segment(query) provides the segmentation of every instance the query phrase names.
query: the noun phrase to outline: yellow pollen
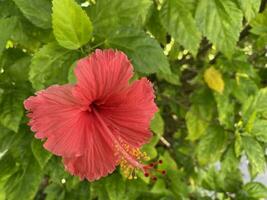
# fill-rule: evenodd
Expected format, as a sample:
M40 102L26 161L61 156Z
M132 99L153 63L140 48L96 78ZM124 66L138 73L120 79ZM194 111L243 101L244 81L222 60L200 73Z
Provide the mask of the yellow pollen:
M129 179L129 180L136 179L137 179L136 172L136 170L143 170L138 168L140 168L141 167L134 166L131 161L132 160L134 160L141 164L142 164L143 161L148 161L149 159L149 158L146 152L141 152L141 150L137 148L133 147L126 143L121 139L119 139L120 143L121 144L116 145L115 146L116 151L116 155L119 156L119 162L123 175ZM120 151L119 145L120 145L127 154L127 156L126 157L124 153L123 155Z

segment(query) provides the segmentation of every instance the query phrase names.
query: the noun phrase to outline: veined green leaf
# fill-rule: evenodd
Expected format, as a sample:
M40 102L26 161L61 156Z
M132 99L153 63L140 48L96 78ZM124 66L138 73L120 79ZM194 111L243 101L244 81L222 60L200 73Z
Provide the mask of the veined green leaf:
M15 3L19 8L26 18L30 21L35 25L41 28L42 28L46 29L51 27L51 2L48 0L13 0Z
M129 0L97 0L95 5L94 5L89 8L89 14L92 20L94 27L94 32L96 36L107 36L111 34L115 30L119 27L124 26L131 26L138 27L143 25L145 21L148 10L152 3L152 1L148 0L137 0L133 1Z
M236 132L238 133L235 133L235 134L234 149L236 157L239 157L241 155L243 147L241 135L240 137L240 133Z
M246 17L247 21L249 21L254 18L257 14L259 10L261 2L261 0L238 0L239 5L241 8L243 12L245 17Z
M225 152L222 157L222 170L226 172L230 172L238 169L239 167L239 159L237 155L236 157L234 146L234 144L231 144Z
M188 139L193 141L199 138L203 135L204 135L206 130L209 125L209 120L210 120L212 116L210 110L207 106L197 105L193 105L187 113L186 116L186 123L188 131Z
M265 160L263 148L261 146L256 140L251 137L250 137L244 136L246 137L242 137L242 143L247 156L248 156L249 162L252 168L253 172L258 173L260 173L264 171L265 169Z
M256 136L257 140L267 143L267 120L260 119L256 119L253 124L253 126L251 132L252 135Z
M157 112L154 117L152 121L151 120L151 124L150 126L151 130L157 134L158 136L162 136L164 132L164 122L161 116L160 112Z
M169 64L167 58L163 53L163 51L160 46L155 40L145 33L145 32L130 28L120 29L109 35L106 41L107 46L121 50L127 54L132 61L134 66L137 71L144 73L151 73L160 71L161 73L171 74Z
M262 88L262 90L261 88L253 99L251 103L249 108L248 108L249 110L257 112L262 113L267 111L267 88Z
M25 169L21 169L21 170L17 172L9 178L5 186L7 199L12 200L18 200L16 199L25 200L33 199L34 198L37 191L43 175L40 167L33 157L32 156L32 160L29 160L27 165Z
M149 14L149 18L148 18L146 23L146 27L151 34L161 43L165 45L166 45L167 42L166 37L167 32L163 26L161 22L160 16L160 12L159 11L156 7L156 5L152 5L154 6L151 6Z
M4 93L2 99L2 101L0 105L1 108L0 113L0 123L4 126L15 132L19 131L18 130L21 119L22 118L24 109L23 108L23 102L27 95L28 94L24 91L19 89L6 89Z
M201 39L201 35L197 28L196 24L184 0L165 0L160 12L160 16L163 25L166 29L174 38L194 55L196 55L198 50L199 44Z
M52 154L47 151L43 148L42 143L40 140L34 139L31 143L31 147L33 154L35 158L39 164L41 168L44 168L47 163L52 156Z
M115 174L109 177L105 180L105 187L106 189L110 200L122 200L128 197L125 196L126 185L122 178L119 174Z
M41 89L52 84L62 84L67 82L68 71L71 65L78 57L77 52L65 49L61 47L55 43L49 43L41 48L38 52L35 53L32 59L32 62L30 66L29 78L32 84L35 89Z
M69 69L68 76L68 82L71 83L76 83L77 79L76 81L76 77L74 73L74 70L77 64L76 60L71 66Z
M49 184L45 189L44 192L46 195L46 200L55 200L53 199L61 200L65 200L65 194L64 187L61 186L61 185L54 183Z
M14 2L15 1L9 0L1 0L0 3L0 16L1 18L5 18L11 16L13 16L19 13L20 12L18 8L16 6Z
M251 21L250 24L252 27L251 32L258 35L265 36L266 38L267 32L267 10L266 8L264 12L257 15L256 18Z
M236 43L239 38L239 34L242 28L242 12L238 8L235 3L231 0L200 0L198 3L196 13L196 21L199 28L208 39L221 51L228 57L231 57L234 51Z
M7 150L6 153L0 157L0 181L7 178L11 175L16 172L17 168L16 166L16 162L14 158L12 156Z
M193 141L198 139L206 133L206 130L209 125L212 118L214 105L214 99L211 92L210 91L206 89L201 89L203 90L196 91L192 97L192 101L193 103L187 113L185 117L187 130L188 130L188 134L187 139L191 140Z
M12 17L8 18L1 18L0 21L0 31L1 29L0 34L0 57L3 51L6 47L7 40L11 38L11 34L12 34L14 27L15 29L16 18Z
M53 0L53 12L52 17L53 29L55 37L59 44L64 47L68 49L77 49L82 46L86 44L91 39L93 28L91 21L84 10L73 0Z
M220 159L221 155L223 152L225 145L226 140L227 138L223 128L219 126L210 126L207 130L205 135L200 141L197 148L197 157L200 163L200 164L205 165L205 164L214 162Z
M243 189L247 192L250 198L260 199L263 198L267 198L267 187L261 183L257 182L250 182L246 184Z

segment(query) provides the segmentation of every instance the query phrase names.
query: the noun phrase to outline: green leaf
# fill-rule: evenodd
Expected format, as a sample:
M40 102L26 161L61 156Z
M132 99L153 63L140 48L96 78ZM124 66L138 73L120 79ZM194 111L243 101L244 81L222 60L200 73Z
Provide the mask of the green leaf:
M239 167L239 157L238 159L235 153L234 144L231 144L228 148L224 154L222 158L222 170L225 172L230 172L238 169Z
M31 23L25 18L21 16L17 16L16 19L15 27L11 36L12 42L16 45L20 44L19 45L24 48L31 52L35 51L40 47L41 43L47 43L49 40L54 39L52 34L52 30L50 29L43 29L35 26Z
M209 163L212 163L220 159L221 156L225 147L225 143L227 138L225 132L223 128L219 126L210 126L207 130L205 135L200 141L197 148L197 157L199 161L200 164L205 165Z
M199 139L200 137L206 133L206 129L207 129L212 119L215 104L213 96L211 92L208 88L201 88L203 89L196 90L193 94L191 100L192 98L192 104L190 108L185 115L186 125L188 132L187 139L191 140L192 141Z
M91 39L92 35L93 28L90 19L87 15L85 11L73 0L53 0L53 12L52 17L53 29L55 37L59 44L64 47L68 49L77 49L86 44Z
M185 183L184 183L182 179L182 175L180 171L177 167L177 165L175 161L167 150L160 156L159 160L160 158L163 162L160 166L159 164L159 169L167 171L166 172L166 177L164 177L169 186L169 188L176 197L176 199L184 199L188 192L189 192L187 187Z
M49 0L13 0L15 3L19 8L25 17L35 25L41 28L47 29L51 27L51 4Z
M95 195L96 197L97 195L97 199L102 200L109 200L109 198L105 185L105 179L101 179L101 180L94 182L93 182L92 186L92 190Z
M265 143L267 143L267 120L257 119L254 123L252 128L251 133L253 136L256 136L257 140L261 141Z
M18 141L17 135L9 129L6 128L0 125L0 152L4 152L10 149L11 146L17 141Z
M257 93L258 89L258 88L255 82L252 80L248 78L244 77L238 77L238 78L233 85L233 90L232 92L234 96L237 100L243 104L249 99L249 97ZM243 64L242 66L244 66Z
M154 183L152 190L151 188L151 193L159 194L160 195L169 196L171 195L171 191L167 189L166 185L164 180L160 179L158 180L157 180L155 184Z
M10 89L5 91L3 95L2 100L0 107L1 107L0 114L0 123L4 126L15 132L17 132L19 127L20 122L23 115L23 110L24 112L23 106L23 102L27 95L27 92L25 95L25 91L17 89Z
M164 122L161 116L160 112L157 112L154 117L152 121L151 120L151 124L150 126L151 130L159 136L162 136L164 132Z
M241 8L243 12L245 17L246 17L247 21L251 21L251 19L253 19L257 14L259 10L261 2L261 0L238 0L238 3Z
M161 80L163 79L169 83L177 86L181 84L180 82L180 78L179 75L174 72L171 72L171 74L167 74L163 72L158 72L157 75L158 79Z
M1 85L2 88L11 89L9 88L18 89L23 89L24 91L28 89L27 84L28 78L29 66L31 59L31 57L24 53L20 50L12 48L10 48L5 51L4 52L1 58L0 62L0 66L2 69L2 73L0 73L0 77Z
M49 43L41 48L38 52L35 53L32 59L32 62L30 66L29 78L33 86L37 90L42 89L52 84L63 84L67 82L68 71L71 65L78 57L77 52L72 51L65 49L61 47L55 43Z
M127 197L125 195L126 185L124 181L123 181L121 176L118 174L116 173L106 179L105 182L105 187L106 189L110 200L123 200Z
M26 200L33 199L39 187L39 185L42 179L42 173L41 169L38 164L32 156L32 160L28 160L28 164L23 170L19 171L10 177L7 182L5 186L7 199L11 200L15 200L19 199L22 200Z
M210 168L209 168L207 172L201 174L203 177L202 183L203 187L209 190L214 190L218 192L236 192L240 190L242 185L242 176L239 170L235 170L228 172L230 171L225 172L221 170L217 170L214 166Z
M32 139L31 148L34 156L41 168L44 168L47 163L52 156L52 154L45 150L43 146L41 141L36 139L34 139L33 141Z
M13 17L9 17L11 18L1 18L0 21L0 31L1 29L0 34L0 57L3 51L6 47L6 42L7 44L8 38L9 40L14 29L15 21L16 19Z
M119 174L115 172L111 175L93 183L92 186L93 186L92 190L95 195L95 198L97 195L97 199L102 200L135 200L140 199L139 196L145 191L149 191L147 190L147 186L141 179L133 180L126 180Z
M8 67L7 67L5 71L10 78L11 81L18 83L27 81L28 79L29 66L31 61L31 57L30 56L26 56L19 59L12 65Z
M153 36L161 43L165 45L166 45L167 42L166 37L167 33L161 22L160 17L159 11L156 7L156 5L152 5L150 9L150 15L147 21L146 26L146 27Z
M160 138L158 135L154 135L150 141L149 143L143 145L142 150L144 152L146 152L150 159L153 159L157 157L158 153L156 147L157 144Z
M235 155L238 157L241 155L243 147L242 144L242 137L241 139L240 133L236 132L235 135L234 147Z
M221 124L226 126L228 128L232 127L234 124L234 118L233 114L234 110L234 103L230 101L229 97L225 95L218 95L218 93L215 97L215 99L217 103L217 107L219 116L219 120Z
M13 16L19 13L20 12L18 8L16 7L15 3L11 0L1 0L0 3L0 16L1 18L5 18L11 16Z
M256 140L251 137L244 136L243 138L242 136L242 142L244 149L245 152L248 158L250 165L252 168L253 172L258 173L264 172L265 168L265 160L263 148L261 146Z
M261 183L257 182L250 182L245 185L244 184L243 190L249 194L247 195L251 198L259 199L263 198L267 198L267 187Z
M65 192L61 186L58 184L53 183L49 184L45 189L44 192L46 195L46 200L56 200L54 199L61 200L65 200Z
M195 21L192 16L184 0L166 0L163 5L160 12L160 16L163 25L166 29L174 38L194 55L196 55L198 50L199 44L201 39L201 35L198 30Z
M144 32L135 29L127 28L118 30L112 34L110 34L106 40L107 46L121 50L127 54L132 60L133 64L135 68L138 72L147 73L151 73L159 71L169 74L171 74L169 64L167 58L163 53L163 51L157 41L152 38Z
M264 89L261 89L258 93L256 97L256 103L255 101L256 108L258 112L266 111L267 109L267 88L262 88Z
M213 94L217 105L218 117L220 124L225 125L226 128L232 128L234 125L234 114L233 116L234 111L234 107L235 105L230 96L232 88L231 89L232 84L233 83L228 80L224 80L225 85L223 94L219 94L214 92Z
M234 51L237 42L239 38L239 34L242 28L242 12L237 7L235 3L231 0L200 0L198 3L196 13L196 21L199 28L208 39L221 51L228 57L231 57Z
M1 180L5 179L11 175L15 172L16 172L17 168L15 159L13 158L11 154L8 151L3 154L5 155L1 155L0 158L0 180Z
M62 183L62 179L65 179L65 181L68 181L72 176L64 169L64 165L62 165L62 160L61 158L56 156L52 156L47 163L44 169L43 170L45 174L49 174L50 178L50 180L54 183L61 185ZM65 188L65 185L64 186Z
M206 130L209 125L209 120L210 120L212 116L208 107L204 105L192 105L189 110L186 114L186 125L188 130L188 134L187 139L191 140L193 141L198 139L203 135L204 135Z
M254 112L261 113L267 112L267 88L261 88L256 95L252 97L247 99L244 104L243 107L243 111L245 115L250 117Z
M74 83L72 84L76 83L77 79L76 81L76 77L74 73L74 70L77 64L76 60L71 66L69 69L68 76L68 82L70 83Z
M106 36L111 34L111 32L122 26L131 26L138 27L144 24L148 10L151 5L152 1L148 0L134 0L136 1L126 0L123 1L119 0L97 0L95 5L90 7L89 12L91 18L94 26L94 31L95 35L100 36Z
M256 18L251 21L250 24L252 27L251 32L257 35L260 35L266 37L267 31L267 9L265 9L264 12L257 15Z
M5 200L6 198L4 186L4 182L3 181L1 182L0 180L0 199L1 199Z
M71 186L71 188L69 188L65 196L64 200L85 200L90 199L90 185L88 181L86 180L82 181L80 180L76 177L75 177L71 179L73 180L74 179L76 183L76 184ZM71 182L69 181L65 182L67 183Z

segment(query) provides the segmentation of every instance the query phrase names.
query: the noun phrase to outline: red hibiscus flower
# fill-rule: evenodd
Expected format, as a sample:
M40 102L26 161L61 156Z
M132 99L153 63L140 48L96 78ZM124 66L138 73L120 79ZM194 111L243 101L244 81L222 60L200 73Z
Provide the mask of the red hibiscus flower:
M117 165L121 165L122 169L126 175L130 175L137 168L146 172L147 166L143 165L142 160L147 156L139 150L142 145L148 142L151 136L149 129L150 122L157 108L154 102L154 93L152 85L145 77L130 84L129 81L133 75L133 67L123 52L110 50L98 50L90 56L79 60L75 72L77 79L77 84L55 85L36 93L36 96L29 97L24 103L25 108L29 111L28 115L32 131L36 132L35 137L39 139L45 139L44 147L55 155L62 156L66 170L82 179L86 178L90 181L96 180L114 171Z

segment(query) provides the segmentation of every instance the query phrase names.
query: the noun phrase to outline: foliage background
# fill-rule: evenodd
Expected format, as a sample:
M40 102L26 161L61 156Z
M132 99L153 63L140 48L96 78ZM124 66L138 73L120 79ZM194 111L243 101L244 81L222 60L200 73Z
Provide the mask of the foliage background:
M45 199L49 200L86 199L112 200L157 199L165 200L178 199L254 199L267 198L267 189L263 182L257 182L259 176L265 173L266 165L267 129L267 4L267 0L99 0L93 1L69 0L0 0L0 161L0 199L16 200ZM71 176L64 171L60 158L53 156L42 148L41 142L35 139L28 126L23 107L23 100L36 91L53 84L74 83L73 68L77 59L86 56L97 48L114 48L124 51L133 62L136 72L136 78L147 75L155 86L158 105L160 109L151 125L154 136L150 144L145 145L144 149L152 159L162 159L163 163L160 167L167 170L167 176L158 176L158 181L152 182L141 174L137 180L127 180L120 175L119 169L111 175L98 181L90 183Z

